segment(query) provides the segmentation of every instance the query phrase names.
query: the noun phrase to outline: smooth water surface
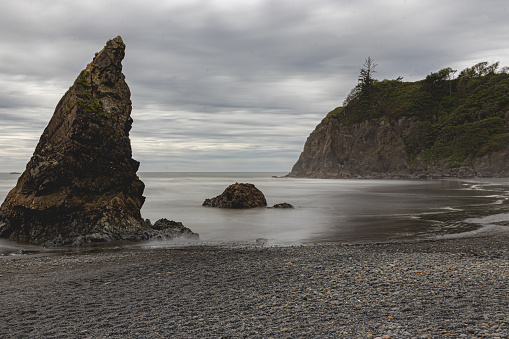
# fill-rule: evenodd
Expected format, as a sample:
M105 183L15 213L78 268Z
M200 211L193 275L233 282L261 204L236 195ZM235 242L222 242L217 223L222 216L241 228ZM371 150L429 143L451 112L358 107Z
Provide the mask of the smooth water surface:
M142 216L154 222L160 217L183 222L185 226L200 234L200 241L211 243L238 242L254 242L259 238L267 239L267 244L278 245L323 242L335 242L377 240L395 240L471 231L485 225L509 225L509 181L505 179L414 181L406 180L356 180L281 178L284 173L139 173L140 177L146 186L145 192L146 200L142 210ZM252 183L264 193L269 206L283 202L291 203L296 209L279 209L261 208L242 210L221 209L201 206L204 200L220 194L229 185L237 182ZM8 192L16 183L18 175L0 174L0 201L4 199ZM20 246L0 239L0 249L15 248ZM172 245L157 242L157 246Z
M464 223L465 219L497 213L507 207L509 181L503 180L477 181L457 181L351 180L319 179L273 178L282 173L197 173L184 175L175 173L141 173L141 178L145 183L147 200L142 210L143 217L155 220L164 217L178 221L200 234L201 240L214 242L231 241L253 241L258 238L264 238L273 244L290 244L301 243L400 239L405 238L466 231L479 227L480 223ZM220 209L200 206L204 200L220 194L229 185L236 182L251 182L265 194L269 206L283 202L291 203L296 209L271 209L261 208L245 210Z

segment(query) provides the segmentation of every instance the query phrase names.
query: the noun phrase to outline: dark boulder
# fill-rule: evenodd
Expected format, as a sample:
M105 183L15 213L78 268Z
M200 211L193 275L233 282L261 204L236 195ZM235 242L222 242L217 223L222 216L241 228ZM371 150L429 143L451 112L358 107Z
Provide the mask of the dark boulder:
M267 203L264 194L252 184L246 183L235 183L226 188L224 192L220 195L210 199L206 199L203 204L203 206L237 209L262 207L266 207Z

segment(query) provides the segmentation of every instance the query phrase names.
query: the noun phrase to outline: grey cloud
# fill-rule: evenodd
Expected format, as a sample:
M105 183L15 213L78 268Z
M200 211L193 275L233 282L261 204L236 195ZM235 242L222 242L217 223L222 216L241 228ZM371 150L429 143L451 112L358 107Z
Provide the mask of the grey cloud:
M121 34L127 46L124 71L132 93L134 125L131 132L134 157L142 162L141 170L197 170L274 169L288 171L297 159L306 138L327 112L340 105L357 80L358 71L366 57L371 56L378 65L377 79L402 77L410 81L421 79L430 73L449 66L460 70L480 61L500 61L502 65L509 65L509 54L505 33L509 31L508 6L505 1L285 1L258 1L248 2L226 1L79 1L67 2L17 0L0 2L0 124L10 127L11 132L0 135L0 171L10 171L4 160L9 152L9 166L23 168L32 151L28 149L38 138L60 98L85 66L110 38Z

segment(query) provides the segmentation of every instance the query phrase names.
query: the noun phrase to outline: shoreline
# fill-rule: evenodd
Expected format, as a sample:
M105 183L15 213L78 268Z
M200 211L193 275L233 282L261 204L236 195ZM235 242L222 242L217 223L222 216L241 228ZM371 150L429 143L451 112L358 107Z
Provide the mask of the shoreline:
M509 245L509 226L504 226L487 224L474 230L456 233L431 235L419 237L402 238L379 240L372 239L344 241L324 241L314 242L310 241L297 243L271 243L268 239L260 238L253 241L204 241L197 239L176 238L169 240L155 240L134 241L122 240L107 242L92 242L77 246L64 246L46 247L33 244L15 242L4 238L0 238L0 259L34 256L72 255L121 250L135 250L178 249L208 247L226 249L259 248L275 248L336 245L347 246L405 245L456 240L461 241L468 241L468 239L491 238L506 238Z
M0 332L7 337L77 337L81 338L186 337L223 337L284 338L288 337L403 338L474 337L509 338L509 289L506 284L509 274L509 231L467 237L399 242L331 243L294 246L201 246L150 248L119 247L104 251L95 251L57 255L25 255L0 257L0 296Z
M271 243L268 239L260 238L253 241L205 241L182 238L176 238L169 240L155 240L133 241L123 240L107 242L92 242L77 246L70 245L66 246L45 247L33 244L16 242L0 237L0 259L23 256L66 255L85 254L91 252L105 252L115 250L129 250L178 249L206 247L214 247L227 249L258 248L274 248L332 245L353 246L402 244L414 244L440 241L461 240L491 237L506 237L509 245L509 226L504 226L487 224L471 231L448 234L427 235L429 236L377 240L326 241L314 242L310 241L298 243Z

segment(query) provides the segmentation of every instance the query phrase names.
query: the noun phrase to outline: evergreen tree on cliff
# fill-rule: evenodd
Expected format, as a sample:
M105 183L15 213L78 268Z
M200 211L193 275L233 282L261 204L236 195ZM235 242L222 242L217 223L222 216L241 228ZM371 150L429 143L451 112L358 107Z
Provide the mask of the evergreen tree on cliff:
M373 78L373 74L376 73L375 67L377 66L370 57L368 57L360 71L359 78L359 84L361 87L361 93L364 93L369 94L369 93L373 88L375 79Z

